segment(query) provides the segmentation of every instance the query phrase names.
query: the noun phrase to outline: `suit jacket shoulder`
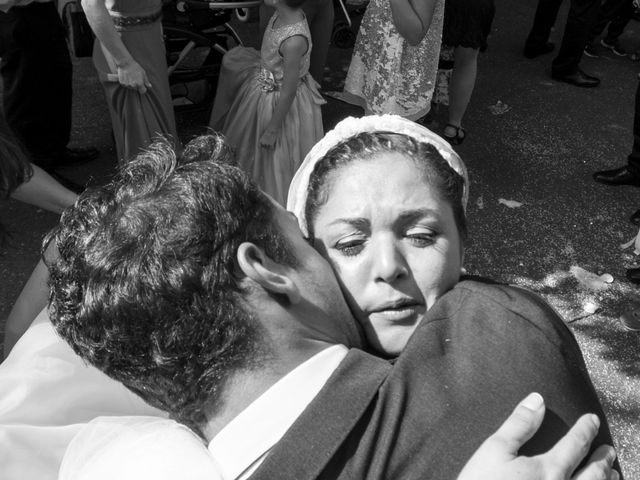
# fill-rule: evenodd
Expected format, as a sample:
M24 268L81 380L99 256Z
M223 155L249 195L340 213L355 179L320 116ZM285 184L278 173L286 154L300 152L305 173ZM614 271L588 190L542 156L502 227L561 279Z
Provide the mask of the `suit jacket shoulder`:
M548 406L546 418L538 434L520 451L524 454L536 454L548 450L583 413L592 412L601 415L602 427L593 447L612 441L596 394L586 372L580 351L571 333L554 311L538 295L516 288L473 281L464 281L437 301L413 334L407 346L389 371L379 374L374 381L365 381L376 364L364 353L350 354L357 368L340 368L314 401L275 448L252 479L366 479L370 480L432 478L453 480L476 449L505 420L517 403L532 391L541 392Z

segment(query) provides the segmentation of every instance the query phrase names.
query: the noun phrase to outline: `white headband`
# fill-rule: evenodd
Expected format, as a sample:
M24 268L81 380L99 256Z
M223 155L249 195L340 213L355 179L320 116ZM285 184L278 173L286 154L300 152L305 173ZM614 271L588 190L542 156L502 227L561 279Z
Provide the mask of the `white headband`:
M315 166L326 154L330 149L348 139L364 132L389 132L406 135L420 142L433 145L449 165L459 174L463 177L464 185L462 203L465 210L467 205L469 184L466 167L458 155L446 141L425 127L399 116L393 115L370 115L359 118L349 117L338 123L334 129L330 131L311 149L298 169L290 185L288 194L287 209L296 215L301 229L304 235L309 235L304 215L308 192L309 180Z

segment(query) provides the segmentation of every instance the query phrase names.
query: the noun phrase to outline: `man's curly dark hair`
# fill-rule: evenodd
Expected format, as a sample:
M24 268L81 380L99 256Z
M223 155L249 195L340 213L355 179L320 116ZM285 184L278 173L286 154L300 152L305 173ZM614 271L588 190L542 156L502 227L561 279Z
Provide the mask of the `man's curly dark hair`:
M57 331L81 357L136 393L153 406L169 412L171 416L195 429L203 422L203 406L213 407L226 380L232 372L251 367L269 351L260 339L260 326L243 306L242 275L236 263L236 250L242 242L250 241L261 247L275 262L296 265L286 240L273 220L273 204L232 161L230 149L219 135L207 135L191 140L178 159L168 142L158 142L125 166L111 183L103 187L86 191L73 206L63 214L59 227L48 238L58 246L59 258L50 264L50 291L49 314Z

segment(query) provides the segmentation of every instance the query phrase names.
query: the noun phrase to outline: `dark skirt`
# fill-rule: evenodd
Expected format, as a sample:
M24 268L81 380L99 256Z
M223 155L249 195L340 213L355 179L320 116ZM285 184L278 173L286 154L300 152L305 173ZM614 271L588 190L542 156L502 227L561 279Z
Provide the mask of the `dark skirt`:
M446 0L445 5L445 9L443 33L443 43L450 46L459 47L457 46L483 50L487 49L487 38L491 30L491 27L495 12L494 0Z

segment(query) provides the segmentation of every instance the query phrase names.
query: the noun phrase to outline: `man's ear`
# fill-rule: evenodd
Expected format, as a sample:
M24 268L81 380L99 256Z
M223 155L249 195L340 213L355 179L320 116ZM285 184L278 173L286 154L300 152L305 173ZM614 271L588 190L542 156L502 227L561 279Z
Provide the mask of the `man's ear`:
M289 302L296 304L300 301L301 295L298 286L290 277L291 268L277 263L267 256L263 250L251 242L244 242L239 247L237 253L237 261L240 268L245 275L258 284L269 293L286 296Z

